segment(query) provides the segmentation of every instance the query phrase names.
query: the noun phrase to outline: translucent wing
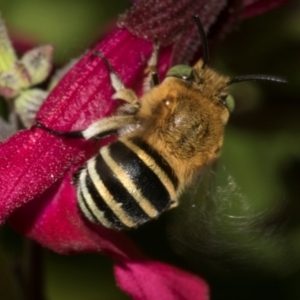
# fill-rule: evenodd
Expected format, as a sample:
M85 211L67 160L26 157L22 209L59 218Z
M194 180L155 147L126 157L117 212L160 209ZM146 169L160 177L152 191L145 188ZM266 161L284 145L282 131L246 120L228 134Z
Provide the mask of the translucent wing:
M287 256L284 245L285 238L282 233L282 228L266 228L265 221L279 212L271 209L267 211L255 212L250 200L242 194L235 181L221 163L217 167L205 169L201 174L196 185L184 194L178 207L169 213L167 224L167 236L170 245L174 252L184 258L193 269L200 273L215 272L229 274L232 270L235 274L256 272L261 275L267 273L294 269L285 257Z

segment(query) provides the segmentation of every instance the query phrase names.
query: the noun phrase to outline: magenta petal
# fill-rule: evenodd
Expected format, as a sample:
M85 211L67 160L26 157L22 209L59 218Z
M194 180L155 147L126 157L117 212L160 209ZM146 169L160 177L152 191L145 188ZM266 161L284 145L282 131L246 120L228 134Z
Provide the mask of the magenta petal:
M188 35L191 30L196 38L198 33L192 17L194 15L199 15L201 22L205 29L209 28L216 20L216 18L227 5L232 6L225 0L214 1L200 0L182 0L174 2L173 0L165 0L161 1L151 0L146 1L136 1L132 7L124 14L120 18L119 25L127 28L129 31L135 35L152 41L156 38L163 45L174 43L178 38L182 34ZM196 40L200 43L199 39Z
M163 300L209 300L209 290L207 284L198 277L182 270L161 262L146 260L127 260L115 263L115 276L119 287L136 300L154 300L158 299Z
M236 1L231 1L221 0L217 1L197 0L179 0L181 1L166 0L160 1L152 0L146 1L135 1L131 8L119 18L119 25L127 28L130 32L139 37L151 41L157 39L161 45L165 45L174 44L174 48L172 60L172 64L188 63L192 61L200 45L200 41L198 32L192 17L194 15L198 15L205 30L211 34L211 28L219 22L218 27L225 25L227 31L237 22L240 4ZM222 32L221 29L216 31Z
M69 167L74 158L74 148L68 147L63 147L63 144L57 139L47 139L39 133L33 133L27 130L20 132L1 145L0 150L1 159L0 166L0 223L4 221L8 214L18 207L25 203L54 183L57 177L61 177L65 169ZM55 161L61 162L56 165Z

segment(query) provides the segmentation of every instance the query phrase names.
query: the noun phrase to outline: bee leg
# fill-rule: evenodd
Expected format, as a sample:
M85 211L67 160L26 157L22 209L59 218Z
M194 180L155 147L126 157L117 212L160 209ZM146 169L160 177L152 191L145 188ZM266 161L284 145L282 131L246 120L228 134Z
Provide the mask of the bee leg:
M157 39L154 43L153 50L152 54L148 62L147 67L145 71L146 77L143 84L143 91L146 92L148 91L155 86L157 86L159 83L159 78L157 72L157 65L158 59L159 45L157 41Z
M100 139L116 133L120 129L128 125L136 125L137 123L136 119L132 116L112 116L114 117L106 118L102 119L93 123L84 130L80 131L72 131L66 132L54 130L46 126L38 121L31 127L35 128L36 127L45 130L53 135L60 136L67 138L73 138L96 139Z
M118 130L126 126L135 125L139 124L138 123L135 117L131 115L126 115L124 116L113 116L109 118L102 119L93 123L86 129L82 131L82 134L85 139L100 139L116 133L118 132Z
M140 103L139 99L134 91L130 89L125 88L116 92L112 97L114 99L119 99L127 102L136 110L140 107Z
M133 106L133 107L138 108L140 107L140 103L138 98L135 92L132 90L125 87L122 81L115 71L110 63L104 56L100 51L95 51L94 54L95 55L101 58L109 70L111 83L115 91L115 93L112 98L115 99L119 99L127 102Z

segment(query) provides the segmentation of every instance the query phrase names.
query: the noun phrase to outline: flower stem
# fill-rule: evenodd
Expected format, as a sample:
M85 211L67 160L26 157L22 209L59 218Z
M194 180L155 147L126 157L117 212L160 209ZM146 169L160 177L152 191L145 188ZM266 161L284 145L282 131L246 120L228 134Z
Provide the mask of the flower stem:
M44 287L43 260L43 251L40 245L30 240L25 239L24 254L21 263L17 266L16 271L17 278L19 283L19 287L21 292L20 300L45 300L46 298L44 295Z

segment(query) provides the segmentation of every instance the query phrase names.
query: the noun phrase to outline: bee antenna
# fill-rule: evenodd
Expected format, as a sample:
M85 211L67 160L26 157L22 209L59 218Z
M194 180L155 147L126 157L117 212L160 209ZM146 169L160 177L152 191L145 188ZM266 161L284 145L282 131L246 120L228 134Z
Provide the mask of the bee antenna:
M209 58L209 52L207 39L202 25L198 15L194 15L193 17L199 32L200 38L202 44L203 56L203 64L202 69L204 69L208 62Z
M267 81L271 82L287 84L288 82L285 78L273 76L271 75L246 75L242 76L239 76L232 79L228 82L228 85L230 85L234 83L237 83L247 81Z

